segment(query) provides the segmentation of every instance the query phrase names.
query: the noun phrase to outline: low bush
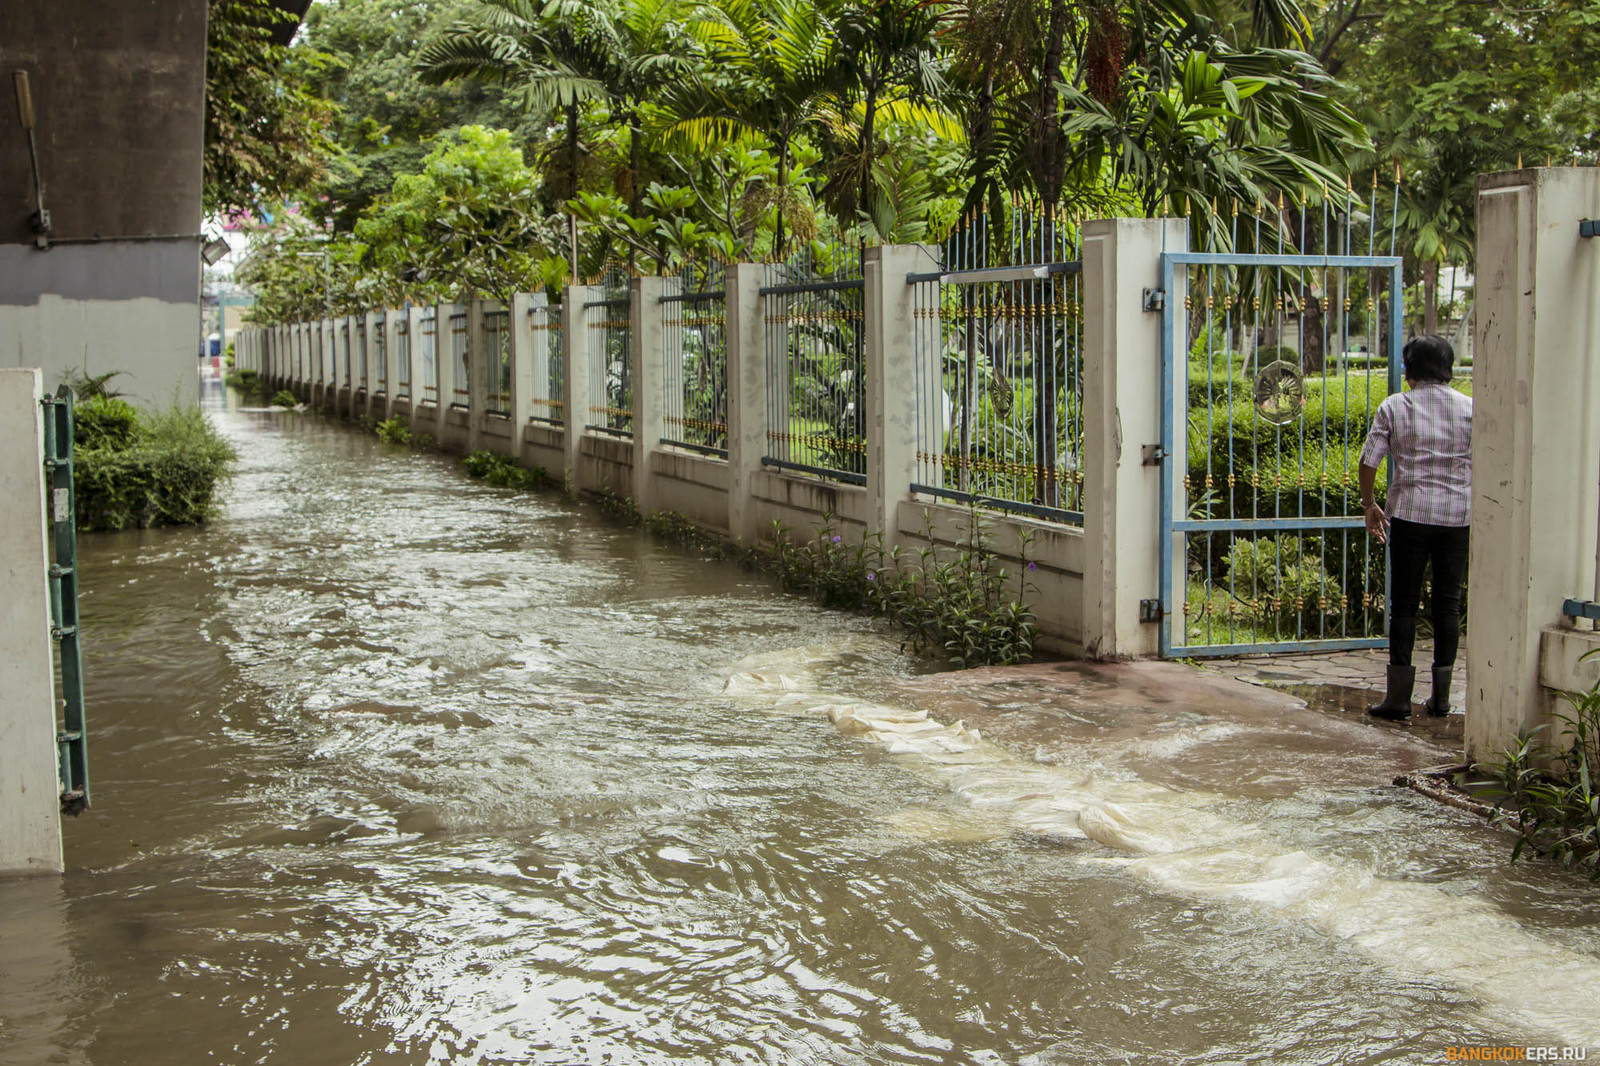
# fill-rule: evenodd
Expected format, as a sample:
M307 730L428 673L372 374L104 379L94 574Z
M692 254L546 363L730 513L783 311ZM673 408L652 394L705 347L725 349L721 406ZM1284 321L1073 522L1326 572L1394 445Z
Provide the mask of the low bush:
M970 511L967 537L956 549L923 548L913 562L883 548L881 536L862 533L858 541L848 543L830 520L818 528L816 540L798 546L789 542L781 525L774 525L777 573L786 588L809 592L821 606L862 611L887 618L908 633L907 643L918 652L937 648L955 666L1004 665L1032 661L1038 626L1026 601L1029 586L1025 575L1035 567L1024 559L1021 570L1012 576L988 545L986 518L974 508ZM931 520L926 518L925 537L932 545Z
M413 435L408 425L400 419L391 417L375 424L374 430L378 438L385 443L408 446L413 442Z
M138 412L137 428L125 446L119 447L105 437L98 446L85 447L74 456L77 522L81 531L110 530L199 523L215 515L218 488L226 481L238 453L196 406L178 407L157 414Z
M1229 588L1234 598L1246 606L1258 625L1279 634L1319 631L1325 621L1344 611L1345 592L1323 565L1321 539L1279 536L1234 540L1226 556Z
M271 406L292 408L298 406L299 402L297 397L291 392L287 390L280 390L270 399Z
M511 488L537 488L554 483L542 468L524 468L509 458L481 449L471 453L462 460L472 478L482 479L492 485Z
M138 438L141 429L138 409L124 399L99 394L74 404L73 414L74 448L79 451L104 448L123 450L132 446Z
M1553 744L1545 739L1549 726L1520 730L1514 747L1502 753L1499 762L1473 766L1485 778L1477 782L1497 804L1497 820L1515 827L1519 838L1512 852L1513 862L1525 855L1553 860L1585 871L1591 880L1600 882L1600 680L1586 692L1561 692L1567 708L1554 714L1559 736Z
M678 511L662 510L653 512L643 517L642 522L645 527L655 538L706 553L722 559L727 553L727 546L720 536L707 530L696 524L687 516Z

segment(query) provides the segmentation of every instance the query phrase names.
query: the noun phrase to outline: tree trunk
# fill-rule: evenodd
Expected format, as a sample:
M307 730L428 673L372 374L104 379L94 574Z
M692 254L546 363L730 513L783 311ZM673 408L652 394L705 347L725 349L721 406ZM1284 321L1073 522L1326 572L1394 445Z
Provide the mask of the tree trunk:
M1301 329L1302 369L1308 373L1321 372L1325 366L1324 322L1325 318L1323 299L1315 294L1309 284L1302 285Z
M1064 185L1062 150L1057 82L1061 72L1068 21L1066 0L1051 0L1045 61L1038 89L1038 105L1035 120L1039 125L1034 178L1042 203L1049 208L1059 202Z
M1440 264L1438 260L1431 260L1423 265L1423 319L1422 334L1435 336L1438 332L1438 297Z
M875 126L876 99L878 92L877 78L868 85L865 103L865 114L862 128L860 146L860 183L857 208L858 213L866 210L870 200L870 191L872 182L871 157Z
M568 191L568 199L576 198L579 190L579 147L580 143L579 104L575 101L567 107L567 128L566 135L568 155L570 187Z
M785 254L786 230L785 221L787 169L787 160L789 145L789 138L785 136L779 138L777 143L778 155L778 168L777 181L778 197L773 251L780 260Z
M629 109L628 120L630 141L629 152L630 184L629 214L638 218L641 204L640 187L640 149L642 134L636 109Z

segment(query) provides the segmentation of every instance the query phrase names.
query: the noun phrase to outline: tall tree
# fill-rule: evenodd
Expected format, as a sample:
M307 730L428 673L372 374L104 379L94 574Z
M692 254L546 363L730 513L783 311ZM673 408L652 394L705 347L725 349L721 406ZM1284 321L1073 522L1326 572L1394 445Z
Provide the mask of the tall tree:
M1386 184L1392 169L1400 171L1400 244L1425 282L1423 330L1435 331L1439 264L1468 262L1475 242L1475 181L1477 174L1551 162L1595 163L1600 156L1600 50L1594 45L1600 14L1592 0L1551 0L1525 5L1475 0L1391 0L1321 30L1330 61L1339 67L1344 85L1342 95L1374 131L1374 165Z

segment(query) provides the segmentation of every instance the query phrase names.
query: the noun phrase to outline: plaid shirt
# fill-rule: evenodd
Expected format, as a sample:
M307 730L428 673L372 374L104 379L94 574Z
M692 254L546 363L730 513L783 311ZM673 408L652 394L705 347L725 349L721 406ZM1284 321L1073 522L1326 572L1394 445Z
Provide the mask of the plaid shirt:
M1428 525L1458 527L1470 525L1472 399L1441 383L1419 383L1408 391L1388 396L1377 409L1359 461L1365 466L1378 467L1386 455L1394 458L1393 478L1388 488L1386 512L1392 518Z

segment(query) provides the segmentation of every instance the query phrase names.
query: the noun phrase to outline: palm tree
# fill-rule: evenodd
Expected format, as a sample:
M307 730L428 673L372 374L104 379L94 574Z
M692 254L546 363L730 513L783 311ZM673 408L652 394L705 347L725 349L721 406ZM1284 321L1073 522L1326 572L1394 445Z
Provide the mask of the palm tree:
M922 0L824 0L838 40L839 75L828 84L830 100L828 129L839 147L832 153L834 164L823 193L841 219L865 217L869 222L885 213L878 210L875 165L881 153L877 132L880 121L893 119L932 131L937 136L958 139L963 135L959 125L943 106L948 87L944 77L944 54L939 39L943 16L939 6Z
M478 22L462 23L419 53L416 66L423 80L436 83L464 77L522 86L524 106L531 111L565 108L567 120L566 147L571 195L576 195L579 184L579 111L586 101L604 101L620 114L630 133L629 190L630 211L638 213L642 188L639 178L643 140L640 106L686 72L689 52L681 27L682 8L677 0L479 0Z
M791 206L789 191L790 165L795 139L818 122L826 103L826 92L840 76L839 44L833 26L812 0L709 0L696 6L687 29L708 56L699 76L683 82L668 92L668 104L677 115L667 128L667 136L696 151L706 151L718 143L741 138L763 137L771 144L777 163L775 252L782 255L786 242L786 215Z

